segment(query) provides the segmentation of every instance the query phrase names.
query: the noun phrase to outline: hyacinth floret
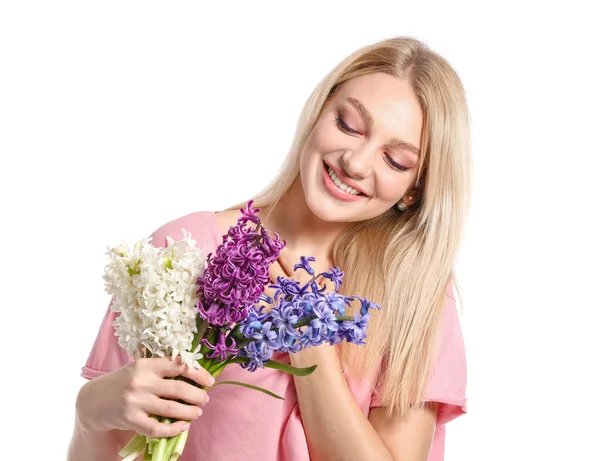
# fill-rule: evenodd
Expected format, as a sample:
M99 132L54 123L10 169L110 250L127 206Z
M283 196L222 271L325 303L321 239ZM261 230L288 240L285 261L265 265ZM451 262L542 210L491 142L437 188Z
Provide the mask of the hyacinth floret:
M289 296L294 296L302 294L302 288L298 281L288 279L282 276L276 276L276 283L268 285L269 287L275 290L273 298L276 299L281 295L284 297Z
M314 274L314 269L310 266L310 262L315 261L316 258L312 256L304 257L306 256L301 256L300 258L300 262L295 264L293 267L294 272L298 269L304 269L309 275L313 276Z
M246 368L250 371L255 371L259 368L264 368L264 364L272 358L273 354L273 349L269 348L265 342L253 342L240 351L240 356L249 359L249 361L241 364L242 368Z
M340 268L336 266L337 267L331 268L329 272L325 272L321 274L324 278L331 280L334 283L335 287L335 291L337 291L341 285L343 281L344 272L340 270Z
M346 340L352 342L356 344L365 344L364 339L366 339L366 330L368 326L368 321L370 317L370 314L361 315L358 313L354 313L354 320L350 321L346 321L342 322L342 329L345 333L344 336Z
M218 358L220 361L224 361L228 356L228 354L233 354L237 353L239 349L236 346L235 338L231 338L225 334L222 330L219 334L219 339L215 345L210 344L210 343L206 338L202 339L202 343L214 352L207 354L207 358ZM227 345L228 339L232 344Z
M272 349L277 350L280 346L279 340L277 332L271 329L272 322L265 322L262 326L260 330L253 333L252 337L255 341L260 343L264 342L266 345Z
M293 326L299 321L298 309L293 302L282 300L281 301L280 307L272 309L271 314L273 321L273 325L279 329L283 328L291 337L299 338L299 334Z

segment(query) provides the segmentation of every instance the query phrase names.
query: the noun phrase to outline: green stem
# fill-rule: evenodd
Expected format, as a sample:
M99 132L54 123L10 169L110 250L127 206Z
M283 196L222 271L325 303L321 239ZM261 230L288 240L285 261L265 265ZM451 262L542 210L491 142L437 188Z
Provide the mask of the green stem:
M164 437L159 439L159 440L155 446L152 455L152 461L166 461L167 459L165 456L166 452L168 437ZM165 424L171 424L171 419L167 418L162 418L161 422Z
M182 434L178 434L178 435L168 438L168 440L166 446L165 454L164 459L165 461L169 461L170 460L175 448L177 441L181 435Z
M310 317L304 318L300 320L293 325L293 328L300 328L309 324L309 323L316 317L312 316ZM341 321L350 321L354 320L354 316L336 316L336 320Z
M141 443L140 442L140 441L143 437L145 443L145 439L144 436L139 435L135 435L119 452L119 456L124 457L128 455L138 448Z
M154 450L152 456L151 461L162 461L166 460L164 455L166 451L167 438L161 438L154 448Z
M141 448L140 449L131 453L127 456L122 459L122 461L135 461L143 452L144 454L144 450L145 449Z
M212 364L211 365L207 370L214 377L212 378L217 378L227 365L231 364L234 359L233 357L230 357L224 361L220 362L216 362Z
M229 381L225 380L221 381L215 383L211 388L211 389L219 385L227 385L225 384L235 385L243 387L262 392L272 397L282 400L284 400L284 398L264 388L246 383L235 381Z
M185 445L188 436L189 430L187 430L179 434L177 442L175 446L173 455L171 459L173 461L177 459L183 452Z

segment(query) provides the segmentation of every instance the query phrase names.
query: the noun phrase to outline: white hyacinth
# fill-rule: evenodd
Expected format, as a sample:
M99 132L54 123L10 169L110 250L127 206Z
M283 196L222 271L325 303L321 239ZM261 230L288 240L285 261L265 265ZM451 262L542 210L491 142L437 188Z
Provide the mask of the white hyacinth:
M200 345L191 351L194 335L197 331L196 320L197 314L198 291L197 279L204 271L207 259L202 254L203 249L197 249L190 233L182 229L184 238L176 242L167 236L167 248L156 248L151 243L151 237L138 242L132 251L123 243L115 247L108 247L109 262L104 269L105 290L113 297L110 308L120 314L113 323L120 346L133 356L143 356L143 347L153 356L170 356L174 358L180 356L187 365L198 367L197 360L203 356L199 353Z

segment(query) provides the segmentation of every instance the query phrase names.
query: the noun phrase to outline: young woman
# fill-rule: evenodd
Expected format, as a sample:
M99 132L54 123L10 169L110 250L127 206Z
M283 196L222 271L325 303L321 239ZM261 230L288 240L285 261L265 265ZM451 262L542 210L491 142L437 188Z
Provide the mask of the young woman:
M77 420L70 448L70 460L118 460L117 451L136 432L154 436L170 436L184 429L184 422L164 426L147 416L153 414L193 421L182 461L291 460L443 460L445 423L465 412L466 369L464 347L455 304L453 268L470 201L471 165L469 121L465 92L457 75L445 60L415 39L399 37L364 47L342 61L316 88L303 109L290 152L276 180L253 200L265 227L288 242L272 272L289 274L301 255L316 256L315 270L323 271L336 265L346 273L340 292L365 296L383 307L372 315L366 345L320 346L277 358L298 366L319 365L314 374L297 378L271 369L260 369L252 373L235 366L228 367L218 378L255 383L286 397L283 402L244 388L221 385L208 393L184 382L162 379L183 374L202 385L210 385L206 370L193 370L168 359L144 359L133 362L118 345L111 324L115 314L109 309L82 374L91 380L82 387L77 400ZM242 203L220 212L196 212L167 223L153 234L154 243L164 245L166 235L179 238L181 227L191 231L199 246L213 252L230 225L235 225ZM190 405L172 401L179 398Z

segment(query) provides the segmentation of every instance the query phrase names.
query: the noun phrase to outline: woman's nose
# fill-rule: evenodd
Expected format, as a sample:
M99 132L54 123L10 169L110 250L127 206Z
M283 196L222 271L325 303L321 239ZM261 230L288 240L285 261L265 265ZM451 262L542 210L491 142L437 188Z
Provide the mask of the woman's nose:
M350 178L362 179L368 177L372 172L375 159L375 153L373 149L365 145L363 148L355 150L347 150L342 156L342 168L344 173Z

